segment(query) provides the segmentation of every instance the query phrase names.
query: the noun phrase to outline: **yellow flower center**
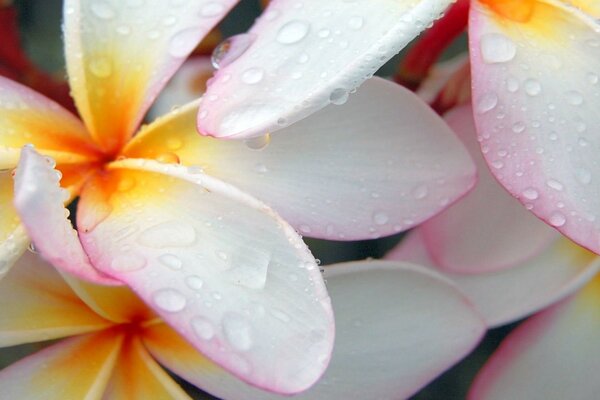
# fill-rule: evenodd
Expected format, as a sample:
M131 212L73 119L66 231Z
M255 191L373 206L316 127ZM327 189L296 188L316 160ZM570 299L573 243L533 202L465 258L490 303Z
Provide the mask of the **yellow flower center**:
M478 0L483 4L490 8L493 12L504 18L517 22L527 22L532 18L537 1L535 0Z

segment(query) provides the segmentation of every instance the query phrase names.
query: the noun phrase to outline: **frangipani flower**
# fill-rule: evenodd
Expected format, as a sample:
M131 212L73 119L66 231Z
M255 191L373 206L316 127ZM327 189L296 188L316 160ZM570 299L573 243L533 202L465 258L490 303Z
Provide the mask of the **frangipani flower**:
M68 76L82 122L40 94L0 77L2 216L0 260L7 266L19 257L27 243L26 231L40 253L60 269L97 283L129 286L167 322L199 350L227 370L255 386L286 394L305 390L319 378L328 363L333 343L333 319L329 298L315 260L292 227L269 207L276 209L297 229L310 236L352 240L386 235L406 229L434 215L461 196L474 182L474 169L467 152L440 119L410 93L383 79L372 79L343 107L328 108L274 136L267 147L258 152L242 142L221 142L198 135L195 126L198 103L185 106L152 123L131 138L158 91L200 39L234 2L153 2L151 6L135 1L121 2L65 1L65 34ZM76 233L65 216L63 203L79 195ZM68 196L58 186L60 177L46 157L54 159ZM13 209L11 173L17 163ZM213 326L214 334L207 338L204 326ZM269 204L250 196L246 190Z
M0 347L67 337L0 371L0 382L3 397L17 399L189 399L188 395L172 380L159 364L197 386L224 399L283 399L288 397L269 394L248 386L205 358L146 306L128 288L93 285L68 276L62 277L35 255L28 252L0 284L0 301L13 304L0 312ZM419 267L392 262L356 262L326 267L326 275L336 310L336 324L339 331L332 363L322 381L299 397L304 399L333 400L352 397L367 398L404 398L413 393L471 349L483 333L485 326L468 301L447 281ZM197 325L206 338L213 334L210 325Z
M490 327L513 322L556 302L581 288L600 270L600 259L590 252L576 245L530 214L494 180L478 148L477 136L470 106L465 105L448 113L445 119L463 141L478 165L479 179L475 189L457 203L412 231L386 258L417 263L442 273L453 281L472 301L478 308Z

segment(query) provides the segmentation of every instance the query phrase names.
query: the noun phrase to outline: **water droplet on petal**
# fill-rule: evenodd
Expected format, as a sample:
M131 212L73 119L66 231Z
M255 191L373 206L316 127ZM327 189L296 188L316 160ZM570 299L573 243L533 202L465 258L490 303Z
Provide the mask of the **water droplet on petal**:
M190 275L192 276L187 277L185 281L188 287L194 290L198 291L202 289L204 284L204 282L200 277L195 275Z
M285 24L279 29L276 39L279 43L286 44L293 44L298 42L302 40L309 32L310 26L307 22L297 20L293 20Z
M99 57L90 61L88 66L91 73L95 76L99 78L105 78L109 77L112 73L112 65L109 59L105 57Z
M480 44L481 46L481 52L484 62L492 64L493 63L502 63L510 61L515 57L517 49L515 43L508 37L502 34L496 33L487 33L482 36Z
M112 259L111 264L111 269L121 272L127 272L139 270L145 267L147 262L146 258L142 256L136 254L128 253L124 253L118 255Z
M261 68L254 67L250 68L249 68L243 72L241 78L242 82L246 83L247 84L256 84L260 82L263 78L264 76L264 72Z
M563 213L558 212L552 213L549 219L549 223L553 226L558 227L564 226L566 222L566 218Z
M198 337L204 340L209 340L213 338L215 334L215 330L213 324L205 318L199 317L194 317L191 321L191 325L194 332Z
M176 290L172 289L160 289L153 294L153 300L156 306L160 309L167 312L178 312L184 309L187 303L186 299L181 293Z
M267 134L249 139L245 140L244 142L248 148L252 149L253 150L261 150L265 148L270 142L271 139L270 134L267 133Z
M228 65L240 57L250 46L254 40L255 35L251 34L239 34L226 39L215 48L211 56L211 62L214 68L218 70Z
M331 103L336 105L340 105L344 104L348 100L349 94L349 92L345 89L341 88L337 88L331 92L329 99Z
M253 346L252 329L248 321L243 316L236 314L229 314L224 317L222 323L226 339L235 349L242 351L247 351Z
M525 91L528 95L532 96L536 96L540 94L542 90L542 88L540 82L534 79L528 79L525 83L524 85Z
M177 270L181 269L182 265L183 264L181 259L175 255L167 253L162 255L158 257L158 260L164 265L174 270Z
M534 200L538 199L539 195L538 191L533 188L526 188L522 193L523 197L529 200Z
M389 218L387 214L384 212L376 212L373 216L373 220L375 224L380 225L384 225L389 222Z
M145 230L139 235L138 240L139 243L145 246L159 249L167 247L184 247L189 246L195 242L196 238L196 232L194 228L188 224L180 223L176 221L171 221L155 225Z
M108 3L97 1L91 4L91 9L93 14L97 17L101 19L108 20L112 19L115 15L114 11Z
M498 103L498 97L495 93L489 92L480 97L479 101L477 103L477 111L480 115L490 111L496 107Z
M348 21L348 25L351 29L358 30L362 28L364 24L364 18L360 16L352 16Z

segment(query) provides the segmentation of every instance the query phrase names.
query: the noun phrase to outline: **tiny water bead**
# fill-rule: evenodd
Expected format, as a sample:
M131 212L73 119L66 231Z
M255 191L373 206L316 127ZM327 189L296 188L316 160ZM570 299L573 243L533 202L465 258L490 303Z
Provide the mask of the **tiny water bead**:
M256 37L252 34L240 34L228 38L219 44L214 50L211 56L211 62L214 68L218 70L228 65L240 57L250 46Z

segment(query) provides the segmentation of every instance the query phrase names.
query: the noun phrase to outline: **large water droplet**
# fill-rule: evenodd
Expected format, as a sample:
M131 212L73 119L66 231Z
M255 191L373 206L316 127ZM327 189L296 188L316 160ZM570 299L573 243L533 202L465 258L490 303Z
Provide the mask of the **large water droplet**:
M517 49L515 43L505 35L497 33L486 33L481 38L481 52L484 62L492 64L493 63L502 63L510 61L515 57Z
M347 102L349 96L349 92L346 89L342 88L337 88L332 91L330 95L329 99L331 103L337 105L341 105Z
M236 349L242 351L247 351L253 346L252 329L248 321L243 316L236 314L229 314L224 317L222 322L226 340Z
M276 39L279 43L286 44L293 44L298 42L302 40L309 32L310 26L307 22L297 20L293 20L285 24L279 29Z
M215 330L213 324L205 318L199 317L194 317L191 321L191 325L194 332L198 337L204 340L209 340L213 338L215 334Z
M251 67L253 68L249 68L243 72L241 78L242 82L246 83L247 84L255 84L259 82L263 79L264 75L264 71L260 68L256 67Z
M214 68L218 70L228 65L240 57L251 45L255 37L253 34L239 34L226 39L215 48L211 56L211 62Z
M186 299L181 293L176 290L172 289L160 289L153 294L153 300L156 306L160 309L167 312L178 312L184 309L187 303Z

